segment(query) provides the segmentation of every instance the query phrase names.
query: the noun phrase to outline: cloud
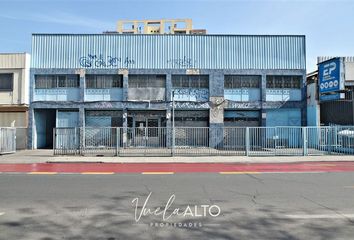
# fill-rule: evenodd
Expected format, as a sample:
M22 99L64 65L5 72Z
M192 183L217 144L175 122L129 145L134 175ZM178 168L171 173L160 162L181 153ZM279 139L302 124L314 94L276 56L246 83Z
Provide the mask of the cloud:
M98 30L102 31L107 30L111 30L115 28L114 22L103 21L95 18L95 17L90 18L77 15L70 14L62 12L55 12L49 15L45 14L26 15L17 13L16 15L4 14L0 14L0 18L3 18L12 20L25 21L29 21L43 23L49 23L62 25L73 26L77 26L85 28L89 28Z

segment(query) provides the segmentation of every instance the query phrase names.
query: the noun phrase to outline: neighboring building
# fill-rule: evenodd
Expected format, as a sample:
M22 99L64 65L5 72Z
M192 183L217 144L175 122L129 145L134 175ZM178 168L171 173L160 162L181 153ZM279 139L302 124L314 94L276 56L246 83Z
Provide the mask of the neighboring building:
M354 83L354 57L318 57L317 61L318 63L318 70L307 75L308 95L313 97L310 106L308 103L308 117L312 116L312 120L308 120L309 125L320 125L318 124L325 125L335 124L342 125L354 125L353 97Z
M144 35L98 34L33 34L32 39L32 56L30 93L31 97L30 114L30 148L53 147L53 127L97 126L112 127L121 127L126 130L131 127L166 127L170 130L172 118L172 95L175 101L175 126L210 127L209 132L210 146L216 146L218 139L222 142L223 136L218 130L225 126L299 126L306 125L306 100L305 37L294 35L275 36L245 35Z
M26 53L4 53L0 55L0 127L18 127L17 136L17 149L26 148L26 138L28 113L29 95L29 77L30 55Z
M320 124L320 108L318 98L318 90L317 92L318 86L318 72L317 70L315 71L307 74L307 125L310 126L319 126Z
M161 19L159 20L122 20L118 21L117 26L117 32L123 34L206 34L206 29L192 29L192 19Z

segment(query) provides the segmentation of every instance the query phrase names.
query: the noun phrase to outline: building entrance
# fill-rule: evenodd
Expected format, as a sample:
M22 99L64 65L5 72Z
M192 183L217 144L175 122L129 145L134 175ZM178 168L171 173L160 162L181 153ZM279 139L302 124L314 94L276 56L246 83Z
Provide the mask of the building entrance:
M153 111L149 112L132 112L128 113L128 144L133 147L160 147L165 146L166 142L166 119L164 111Z

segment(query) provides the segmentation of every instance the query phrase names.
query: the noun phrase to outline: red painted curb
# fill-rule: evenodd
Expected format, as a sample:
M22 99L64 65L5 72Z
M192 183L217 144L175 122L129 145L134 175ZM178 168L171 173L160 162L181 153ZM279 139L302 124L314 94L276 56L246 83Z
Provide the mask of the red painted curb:
M47 172L70 173L95 172L133 173L150 172L173 172L178 173L201 172L354 172L354 162L302 162L300 163L256 163L252 164L234 163L46 163L24 164L0 164L0 172L17 172L21 173L34 172Z

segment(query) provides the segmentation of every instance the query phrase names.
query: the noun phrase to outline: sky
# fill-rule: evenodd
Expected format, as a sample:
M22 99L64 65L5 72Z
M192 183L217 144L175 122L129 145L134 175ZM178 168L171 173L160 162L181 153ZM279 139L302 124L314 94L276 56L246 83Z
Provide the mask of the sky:
M160 0L133 0L127 1L109 0L0 0L0 52L31 52L31 33L101 33L107 30L112 31L116 29L116 22L120 19L135 19L192 18L194 28L205 28L211 34L293 34L306 36L307 71L310 72L316 69L316 56L354 56L354 0L239 0L182 0L178 1Z

